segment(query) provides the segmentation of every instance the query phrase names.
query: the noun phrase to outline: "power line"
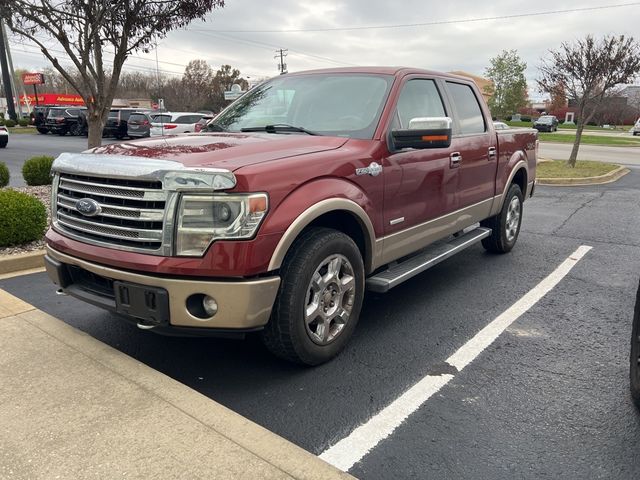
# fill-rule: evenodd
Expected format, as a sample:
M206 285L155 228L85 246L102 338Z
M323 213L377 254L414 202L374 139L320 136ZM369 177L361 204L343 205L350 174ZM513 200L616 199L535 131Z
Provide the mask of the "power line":
M279 61L278 68L281 75L287 73L287 66L285 62L284 64L284 58L288 55L287 53L287 49L282 49L282 48L276 51L276 55L274 57L275 59L279 58Z
M316 28L302 29L266 30L207 30L211 33L295 33L320 32L347 31L404 28L443 25L478 22L540 16L591 11L612 9L617 8L636 6L640 6L640 2L634 2L622 4L566 9L549 11L506 15L465 19L444 20L418 23L367 26ZM189 31L197 31L194 28Z

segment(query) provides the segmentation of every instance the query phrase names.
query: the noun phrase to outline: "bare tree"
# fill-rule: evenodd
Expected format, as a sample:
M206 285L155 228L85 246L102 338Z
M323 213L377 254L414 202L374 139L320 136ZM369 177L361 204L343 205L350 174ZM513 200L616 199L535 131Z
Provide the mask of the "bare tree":
M148 50L153 41L175 28L183 27L195 19L202 18L215 7L224 7L224 0L0 0L0 18L4 19L11 30L39 46L43 54L83 98L88 108L87 117L89 129L88 147L100 146L102 131L112 103L124 64L129 55L138 50ZM77 71L79 78L70 73L60 62L54 50L61 47Z
M212 87L212 83L214 76L213 70L205 60L192 60L187 65L182 80L182 85L185 95L186 102L184 105L187 110L192 111L201 109L205 107L210 96Z
M584 127L593 117L599 106L616 85L631 82L640 71L640 45L631 37L627 38L623 35L617 36L606 36L599 40L590 35L573 43L563 43L558 51L549 50L550 59L543 59L540 69L541 78L536 81L541 91L554 92L559 85L563 87L567 95L577 103L577 126L576 137L568 163L571 167L575 166Z

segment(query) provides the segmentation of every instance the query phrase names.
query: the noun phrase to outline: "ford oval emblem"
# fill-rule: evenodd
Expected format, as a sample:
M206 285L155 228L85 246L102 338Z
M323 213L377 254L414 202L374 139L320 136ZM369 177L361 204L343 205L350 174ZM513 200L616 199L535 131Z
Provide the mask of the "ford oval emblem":
M100 214L102 210L100 204L96 201L92 199L88 198L84 198L77 201L75 205L76 210L80 213L85 216L92 217Z

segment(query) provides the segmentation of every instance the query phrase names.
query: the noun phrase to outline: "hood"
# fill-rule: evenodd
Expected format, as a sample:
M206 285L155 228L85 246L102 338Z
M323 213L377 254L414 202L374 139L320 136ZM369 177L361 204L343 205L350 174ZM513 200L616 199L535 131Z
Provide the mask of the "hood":
M179 162L188 167L209 167L222 168L233 171L245 166L290 157L337 149L346 143L348 138L338 137L301 135L297 134L239 133L199 133L153 138L103 146L88 151L89 153L144 157Z

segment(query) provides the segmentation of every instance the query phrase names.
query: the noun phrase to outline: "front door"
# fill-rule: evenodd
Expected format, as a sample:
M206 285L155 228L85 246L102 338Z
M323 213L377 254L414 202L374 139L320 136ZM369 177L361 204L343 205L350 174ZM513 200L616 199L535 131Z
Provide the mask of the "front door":
M428 234L428 226L423 228L425 223L452 212L456 209L457 168L452 168L450 159L453 148L429 148L425 149L405 149L391 153L384 161L384 229L385 235L384 248L386 261L407 253L426 241ZM443 117L450 116L445 109L441 93L433 79L412 77L406 80L398 97L395 117L390 129L408 129L410 119L425 117Z

